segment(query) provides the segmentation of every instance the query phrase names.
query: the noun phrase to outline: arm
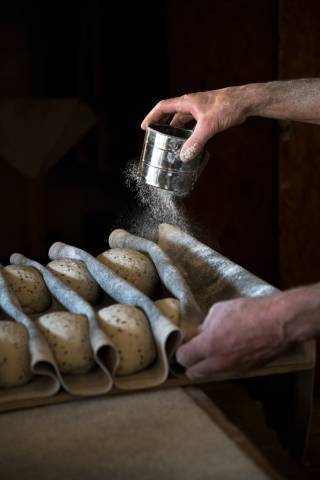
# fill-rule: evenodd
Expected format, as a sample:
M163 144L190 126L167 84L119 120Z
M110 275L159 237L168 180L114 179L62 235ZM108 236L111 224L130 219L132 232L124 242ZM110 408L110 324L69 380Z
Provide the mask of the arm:
M190 160L204 148L206 142L215 134L235 125L242 123L250 116L258 116L276 119L283 119L320 124L320 79L315 78L252 84L227 88L205 92L194 93L171 99L160 101L146 117L142 123L142 128L146 128L150 123L162 122L172 115L171 125L182 127L192 120L196 120L196 126L192 135L186 142L181 153L181 159L185 161Z
M235 372L244 371L263 364L269 361L294 344L313 338L320 335L320 283L310 286L289 290L269 297L241 298L215 304L211 309L200 329L198 335L178 349L177 358L180 363L187 368L186 373L189 378L207 378L214 373L227 370Z

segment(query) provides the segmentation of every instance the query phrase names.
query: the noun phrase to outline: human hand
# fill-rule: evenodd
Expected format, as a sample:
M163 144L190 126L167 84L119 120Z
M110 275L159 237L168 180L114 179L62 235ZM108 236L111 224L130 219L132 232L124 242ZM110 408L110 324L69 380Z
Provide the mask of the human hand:
M235 125L242 123L247 117L249 110L249 105L247 91L247 86L242 86L238 87L229 87L223 89L189 94L174 98L160 101L150 112L142 122L141 127L145 130L151 123L160 123L165 122L170 115L174 115L169 125L177 127L183 127L191 121L195 119L196 123L193 133L183 146L180 156L182 161L189 161L202 151L207 141L215 134Z
M288 315L281 314L284 310L283 293L269 297L243 298L221 302L214 304L200 328L198 335L178 349L177 356L178 362L186 368L186 375L193 379L209 378L215 373L222 371L242 372L261 365L275 357L289 346L291 337L286 334L285 323Z

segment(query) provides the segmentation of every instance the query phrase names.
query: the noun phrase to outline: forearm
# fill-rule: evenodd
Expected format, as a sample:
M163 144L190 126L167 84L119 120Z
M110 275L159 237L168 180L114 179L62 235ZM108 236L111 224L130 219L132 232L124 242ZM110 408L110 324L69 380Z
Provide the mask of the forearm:
M174 98L160 101L149 113L142 122L142 128L146 129L151 123L166 122L171 115L174 115L170 124L176 127L183 127L195 119L196 124L192 134L183 145L180 155L182 161L189 161L203 150L207 141L216 134L236 125L243 123L249 116L259 116L282 120L288 120L320 124L320 78L279 81L265 83L257 83L189 94Z
M275 301L272 308L272 317L278 317L282 324L283 334L289 343L296 343L320 336L320 283L309 286L302 287L286 291L281 293L275 297Z
M277 81L266 83L249 84L245 86L245 93L244 97L247 104L247 116L259 116L282 120L289 120L320 124L320 79L315 78L304 79L285 81Z

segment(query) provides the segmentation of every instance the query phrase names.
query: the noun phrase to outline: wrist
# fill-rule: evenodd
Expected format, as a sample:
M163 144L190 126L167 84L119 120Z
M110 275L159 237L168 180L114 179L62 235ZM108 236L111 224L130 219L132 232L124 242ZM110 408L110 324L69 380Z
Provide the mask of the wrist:
M308 340L320 334L320 286L317 284L311 286L298 288L286 291L278 295L277 310L277 314L281 320L284 337L287 339L288 343L296 343Z
M242 93L244 101L244 107L246 118L252 116L264 116L269 106L273 99L270 93L270 83L255 83L251 84L243 85L243 91Z

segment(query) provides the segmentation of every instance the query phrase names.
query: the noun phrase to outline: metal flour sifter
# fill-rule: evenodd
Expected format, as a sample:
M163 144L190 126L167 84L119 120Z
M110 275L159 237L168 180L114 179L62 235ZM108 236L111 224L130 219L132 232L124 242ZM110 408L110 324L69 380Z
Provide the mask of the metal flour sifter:
M138 175L144 183L154 187L173 192L177 195L182 196L188 195L192 190L196 181L207 163L209 157L208 152L203 152L192 160L187 162L180 161L180 152L184 142L192 135L192 130L184 129L162 124L151 124L146 131L143 148L138 169Z

